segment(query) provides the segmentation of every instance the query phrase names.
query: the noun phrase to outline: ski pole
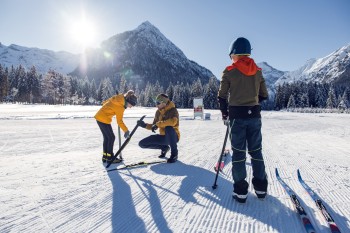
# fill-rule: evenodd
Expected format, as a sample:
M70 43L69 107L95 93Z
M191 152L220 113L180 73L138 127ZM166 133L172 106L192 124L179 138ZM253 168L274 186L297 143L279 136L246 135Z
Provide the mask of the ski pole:
M121 146L121 131L119 126L118 125L118 129L119 143L119 149ZM122 153L121 151L120 154L120 159L123 160Z
M229 132L229 125L228 123L227 128L224 141L222 149L218 162L219 163L221 162L224 155L224 153L225 149L228 136ZM214 189L218 188L217 187L217 181L220 170L221 169L217 169L214 183L212 187Z
M139 126L137 123L136 126L134 128L131 132L129 136L124 142L119 149L107 164L106 167L107 168L113 163L114 159L118 157L118 156L126 146L129 142L131 139L131 138ZM141 121L147 116L145 115L141 117L140 120Z

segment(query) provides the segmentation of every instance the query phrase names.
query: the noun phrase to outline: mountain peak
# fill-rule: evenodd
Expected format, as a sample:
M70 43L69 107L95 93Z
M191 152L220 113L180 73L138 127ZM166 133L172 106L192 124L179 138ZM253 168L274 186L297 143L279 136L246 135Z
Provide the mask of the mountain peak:
M157 28L155 26L148 21L146 21L144 22L137 27L137 29L152 29Z
M208 83L209 78L213 76L212 72L207 69L188 59L180 49L162 34L160 30L148 21L145 21L133 30L124 32L113 36L102 43L101 47L101 51L97 50L88 55L88 65L86 70L81 70L77 69L74 74L82 77L87 76L94 79L98 82L100 78L107 75L116 78L112 81L119 83L120 77L125 76L124 71L128 70L128 78L133 85L137 84L140 88L144 88L148 82L153 83L159 82L161 86L167 87L170 82L176 83L178 82L191 83L199 78L204 83ZM104 58L103 53L108 52L111 56L108 58Z

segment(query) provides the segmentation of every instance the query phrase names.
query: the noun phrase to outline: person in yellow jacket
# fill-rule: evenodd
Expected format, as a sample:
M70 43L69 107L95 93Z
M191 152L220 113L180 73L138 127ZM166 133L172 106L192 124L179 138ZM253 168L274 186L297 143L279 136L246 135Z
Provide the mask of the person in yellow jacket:
M178 158L178 153L177 144L180 138L179 125L179 115L174 103L170 100L166 94L159 94L156 99L157 110L152 124L148 124L140 120L137 122L140 127L150 130L155 133L156 130L159 129L159 134L149 136L143 139L139 143L140 148L159 149L161 150L160 158L164 158L167 152L171 149L171 155L167 162L172 163L176 162Z
M137 98L134 94L134 91L130 90L125 94L115 95L109 99L103 102L103 105L97 113L96 112L95 118L100 129L103 135L103 153L102 162L109 162L114 153L113 152L115 137L111 124L113 116L116 116L116 120L119 127L123 130L125 138L128 138L130 133L127 127L123 121L123 115L126 108L131 108L137 104ZM120 161L119 159L115 159L115 163Z

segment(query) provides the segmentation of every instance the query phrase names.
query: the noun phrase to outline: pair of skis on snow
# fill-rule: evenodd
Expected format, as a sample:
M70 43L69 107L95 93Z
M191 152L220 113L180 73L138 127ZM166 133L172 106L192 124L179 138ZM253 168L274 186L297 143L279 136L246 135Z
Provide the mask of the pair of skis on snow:
M311 222L299 200L299 199L295 193L283 180L280 176L278 172L278 171L277 167L275 171L277 179L280 182L284 189L290 197L291 200L296 209L297 213L298 213L305 228L306 232L310 233L314 233L316 232ZM321 212L328 224L329 228L332 233L340 233L340 231L330 214L329 212L324 205L322 201L304 181L301 176L299 169L297 170L298 178L298 179L300 183L304 188L313 200L315 203L317 207Z
M137 124L134 128L129 135L129 136L120 147L118 151L112 157L108 163L107 162L106 168L109 168L113 161L120 155L121 155L122 150L125 148L130 141L132 137L138 128L140 126ZM153 164L164 163L167 161L165 160L160 160L162 161L158 161L146 162L144 161L127 165L121 166L123 167L119 167L112 169L106 171L108 172L116 170L120 170L124 169L131 168L150 165ZM145 115L141 117L140 120L141 121L147 116Z

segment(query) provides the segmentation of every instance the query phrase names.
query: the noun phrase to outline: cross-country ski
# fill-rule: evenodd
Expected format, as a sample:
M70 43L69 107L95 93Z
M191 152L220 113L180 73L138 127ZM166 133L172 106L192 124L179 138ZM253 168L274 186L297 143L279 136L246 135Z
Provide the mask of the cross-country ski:
M340 233L340 230L334 221L334 220L329 212L326 208L323 202L311 188L306 184L302 178L299 168L297 171L298 179L301 184L305 189L306 191L311 197L315 203L317 207L321 212L324 218L327 222L331 232L334 233Z
M295 193L283 180L280 176L277 167L275 170L276 177L279 182L290 197L291 200L297 212L300 217L302 223L307 233L314 233L316 232L311 222L309 217L305 211L303 206L301 204L299 199Z
M166 160L162 160L158 161L143 161L135 163L119 166L115 168L107 170L107 172L113 171L126 169L131 168L136 168L145 166L154 165L152 164L166 163Z

